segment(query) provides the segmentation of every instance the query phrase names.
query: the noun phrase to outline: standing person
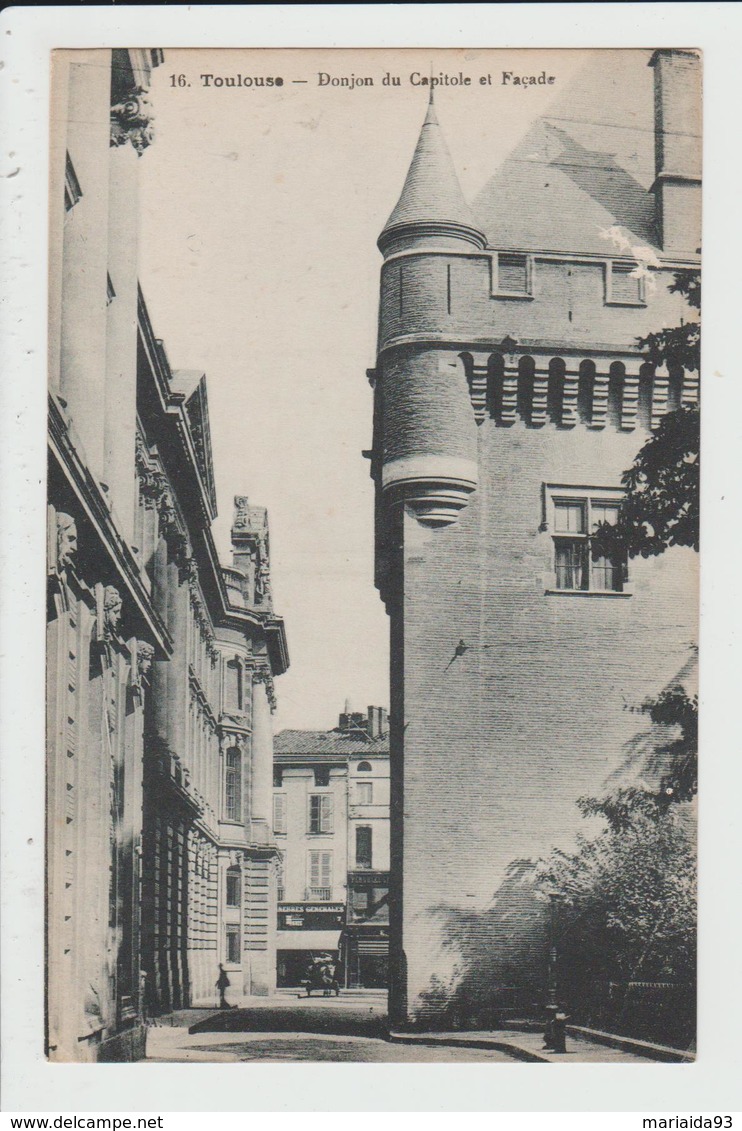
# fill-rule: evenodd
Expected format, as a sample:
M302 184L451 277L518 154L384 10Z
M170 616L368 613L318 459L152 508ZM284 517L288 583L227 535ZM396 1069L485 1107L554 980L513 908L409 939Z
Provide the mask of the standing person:
M220 998L219 1008L226 1009L230 1007L226 1000L226 989L230 986L230 982L228 976L221 963L219 963L219 975L215 984L219 992Z
M144 968L140 968L139 977L139 1000L141 1017L144 1025L148 1025L150 1021L148 1003L148 994L147 985L148 973Z

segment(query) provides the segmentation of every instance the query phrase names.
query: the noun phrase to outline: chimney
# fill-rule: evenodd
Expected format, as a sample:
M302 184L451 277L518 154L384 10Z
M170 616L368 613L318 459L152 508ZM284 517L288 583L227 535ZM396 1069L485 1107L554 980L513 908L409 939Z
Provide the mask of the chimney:
M368 706L368 733L370 738L375 739L384 737L388 731L388 715L386 710L380 707Z
M701 66L700 53L692 50L662 49L654 52L648 64L654 68L655 136L655 180L650 191L654 192L658 245L666 252L693 256L700 250L701 228Z

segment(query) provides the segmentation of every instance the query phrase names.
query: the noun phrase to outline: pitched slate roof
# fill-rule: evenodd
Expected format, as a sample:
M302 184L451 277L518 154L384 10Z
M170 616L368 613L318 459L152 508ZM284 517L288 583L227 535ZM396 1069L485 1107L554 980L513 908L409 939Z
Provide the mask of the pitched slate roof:
M399 226L417 222L448 222L464 226L478 232L480 227L462 192L450 153L431 100L401 195L384 228L382 235Z
M285 730L274 736L274 756L290 755L295 756L318 756L343 760L348 758L389 757L389 735L376 739L370 739L361 732L331 731Z
M473 209L491 247L612 254L612 242L600 233L618 226L639 245L657 248L654 226L654 198L649 191L654 179L654 116L653 73L648 64L652 52L642 50L593 51L559 98L554 100L475 198Z

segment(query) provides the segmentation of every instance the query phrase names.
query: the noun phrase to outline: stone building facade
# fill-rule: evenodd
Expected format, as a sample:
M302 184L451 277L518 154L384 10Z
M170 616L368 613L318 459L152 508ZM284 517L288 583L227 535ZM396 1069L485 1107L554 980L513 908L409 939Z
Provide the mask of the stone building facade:
M697 632L696 562L692 552L676 549L649 561L592 561L586 542L597 521L611 521L621 500L621 475L668 410L698 401L698 374L648 366L637 338L694 316L672 287L676 271L698 269L700 242L700 63L693 51L593 52L569 90L531 129L470 206L465 199L431 101L400 199L378 241L383 257L377 362L369 376L374 389L372 472L376 485L376 579L391 620L391 1015L395 1024L429 1026L456 984L455 949L441 928L445 909L484 907L513 862L570 842L580 818L574 802L581 795L598 793L638 725L630 709L659 691L685 663Z
M137 277L138 161L154 137L146 94L152 69L163 61L160 50L55 52L52 111L50 240L47 707L47 1053L53 1061L135 1059L143 1054L145 1015L208 997L221 958L232 957L237 992L268 992L272 986L276 853L270 827L273 679L289 664L283 622L271 610L266 512L236 499L232 568L220 567L210 528L216 513L205 379L201 373L173 372L151 325Z
M279 986L300 985L313 955L326 951L338 962L340 983L349 988L387 986L389 851L389 746L387 712L381 708L369 707L367 713L345 711L340 715L338 727L329 732L286 730L276 735L274 749L273 830L281 855L281 878L278 907L277 964Z

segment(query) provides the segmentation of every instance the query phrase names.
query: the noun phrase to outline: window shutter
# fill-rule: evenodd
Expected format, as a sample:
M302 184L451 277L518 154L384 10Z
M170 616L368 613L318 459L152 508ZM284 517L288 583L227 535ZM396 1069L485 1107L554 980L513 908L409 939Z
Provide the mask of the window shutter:
M274 833L286 833L286 798L285 794L274 794Z
M310 854L310 888L317 888L321 886L320 879L320 853L313 851Z
M332 802L333 800L331 795L323 795L319 797L322 812L320 831L325 832L332 832L333 826L333 811Z
M331 889L332 884L331 871L331 862L332 856L330 852L324 852L320 854L321 858L321 882L320 887Z
M499 254L498 259L498 289L502 292L517 294L528 294L527 261L525 255Z
M640 280L631 274L635 268L624 265L613 264L611 279L611 300L615 302L638 303L641 297L640 292Z

